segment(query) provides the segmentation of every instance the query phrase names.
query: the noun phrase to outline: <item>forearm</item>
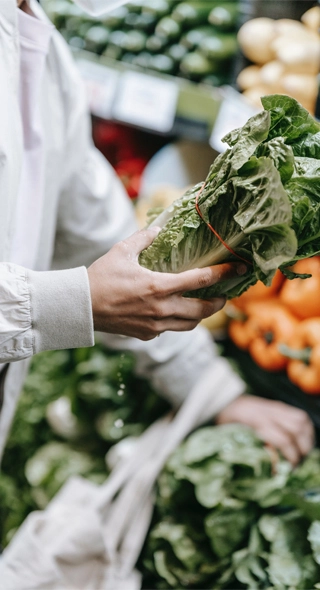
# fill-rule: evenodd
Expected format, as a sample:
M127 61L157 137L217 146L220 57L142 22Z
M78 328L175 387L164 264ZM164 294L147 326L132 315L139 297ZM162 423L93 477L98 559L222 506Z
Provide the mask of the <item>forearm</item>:
M122 350L131 350L136 358L136 374L149 379L156 391L174 406L179 406L193 387L201 385L213 391L213 401L217 413L239 395L245 391L245 384L234 372L228 362L217 354L216 347L208 331L201 327L197 327L193 332L179 333L168 332L149 342L143 342L139 340L104 334L99 334L98 338L108 346L114 348ZM215 374L218 368L225 373L225 387L220 391L215 391Z

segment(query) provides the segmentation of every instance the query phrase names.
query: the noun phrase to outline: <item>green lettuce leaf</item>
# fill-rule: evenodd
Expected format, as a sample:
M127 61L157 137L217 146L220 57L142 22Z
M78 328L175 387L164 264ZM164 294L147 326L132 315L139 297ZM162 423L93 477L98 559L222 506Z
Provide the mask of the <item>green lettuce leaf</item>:
M292 144L292 149L295 156L307 157L311 158L320 159L320 131L314 134L310 133L302 137L299 141Z
M319 564L320 564L320 521L314 521L311 526L308 533L308 539L310 543L312 548L315 561Z
M287 145L282 137L277 137L260 145L257 152L260 156L265 156L271 158L273 161L275 166L279 172L281 179L283 184L289 180L292 176L294 172L294 155L293 150L291 146Z
M238 424L204 427L191 434L171 456L160 479L165 475L172 477L170 492L160 483L153 524L144 551L143 562L158 573L155 581L165 581L162 587L222 590L224 588L256 590L271 588L282 590L298 589L311 590L320 578L320 532L319 509L320 451L316 449L296 468L281 458L274 464L268 452L252 430ZM162 503L164 494L167 498L167 504ZM160 588L154 584L145 587Z
M283 95L271 95L260 98L265 110L270 112L271 118L269 139L276 137L284 137L287 143L292 143L308 134L314 134L320 131L320 123L315 120L306 109L301 106L298 101L290 97Z
M248 269L246 275L224 281L205 289L199 289L184 295L189 296L207 298L218 296L236 297L259 280L269 286L278 267L290 278L297 276L290 268L296 260L318 254L320 250L320 162L317 158L320 152L320 125L295 99L282 95L273 95L262 98L264 110L248 120L244 126L229 133L222 139L231 147L215 159L204 183L195 186L153 220L152 224L159 226L161 230L154 241L139 257L140 264L154 271L167 272L178 272L241 259L247 262ZM197 200L201 214L195 209Z

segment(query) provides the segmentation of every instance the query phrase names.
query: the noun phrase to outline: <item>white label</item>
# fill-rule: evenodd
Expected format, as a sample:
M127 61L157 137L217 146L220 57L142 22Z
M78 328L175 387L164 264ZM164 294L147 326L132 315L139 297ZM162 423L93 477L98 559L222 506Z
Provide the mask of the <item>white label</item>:
M243 126L251 116L252 117L260 111L253 106L239 93L230 87L223 89L223 100L219 110L209 142L212 148L219 152L224 152L229 147L224 143L221 140L226 134L235 129Z
M177 85L173 82L150 76L134 72L125 72L122 76L120 82L116 101L113 108L113 116L118 120L143 127L152 130L165 133L170 131L173 127L179 90Z
M87 89L89 107L92 114L105 119L109 119L112 118L112 107L115 97L118 85L119 77L119 72L107 67L88 60L79 60L77 64Z

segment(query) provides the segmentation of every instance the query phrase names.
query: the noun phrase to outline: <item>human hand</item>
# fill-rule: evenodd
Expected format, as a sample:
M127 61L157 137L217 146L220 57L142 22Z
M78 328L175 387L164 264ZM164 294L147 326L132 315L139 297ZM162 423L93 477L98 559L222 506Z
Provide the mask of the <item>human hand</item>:
M261 398L247 395L242 395L231 403L221 411L216 420L216 424L237 423L245 424L253 428L258 436L267 444L279 450L283 456L294 465L298 464L302 458L308 454L314 446L315 438L315 434L313 424L308 416L306 412L281 402Z
M160 228L151 228L136 233L129 238L117 244L106 254L92 264L88 270L95 330L135 337L144 340L150 340L164 331L185 331L194 329L201 320L222 309L225 303L224 297L207 300L183 297L183 293L203 287L208 287L220 281L246 273L246 266L242 263L225 264L199 269L195 269L176 274L154 272L140 266L138 260L140 252L151 244Z

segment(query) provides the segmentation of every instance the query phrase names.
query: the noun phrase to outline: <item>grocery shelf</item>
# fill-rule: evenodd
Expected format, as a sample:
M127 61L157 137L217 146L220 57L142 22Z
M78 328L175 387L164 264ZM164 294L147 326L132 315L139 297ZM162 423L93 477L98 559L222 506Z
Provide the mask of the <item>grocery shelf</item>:
M74 56L83 77L88 86L90 108L93 115L106 119L118 121L140 128L164 135L183 137L199 141L208 141L215 123L223 98L222 89L155 72L150 73L135 66L82 50L73 50ZM136 88L140 83L141 92L150 92L150 103L147 110L143 111L145 104L140 106ZM126 85L125 99L123 87L124 81ZM163 121L163 125L159 123L159 119ZM124 99L126 104L122 104Z

